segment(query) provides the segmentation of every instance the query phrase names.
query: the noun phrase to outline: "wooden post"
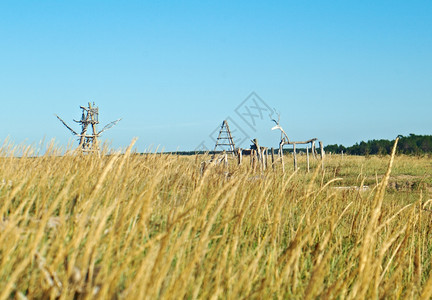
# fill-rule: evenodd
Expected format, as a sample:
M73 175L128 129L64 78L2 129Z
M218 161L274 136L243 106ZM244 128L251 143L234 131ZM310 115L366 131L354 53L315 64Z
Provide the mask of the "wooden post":
M297 163L296 148L296 143L293 143L293 153L294 167L294 171L298 170L297 169Z
M258 157L257 150L253 150L253 170L255 173L257 162Z
M255 163L254 172L258 166L259 169L260 167L261 169L260 162L260 152L258 148L257 151L255 153L256 157L255 159Z
M280 157L282 166L282 170L284 174L284 164L283 155L284 157L283 152L283 143L280 144L279 153Z
M258 147L255 153L256 153L256 164L259 168L260 169L261 169L261 165L260 154L260 150Z
M257 162L261 171L263 168L263 160L261 148L259 145L258 139L254 139L254 142L257 149L256 148Z
M310 169L309 158L309 146L306 147L307 161L307 171L309 174Z
M261 147L259 147L258 150L258 158L259 168L262 172L263 168L263 153Z
M266 152L265 159L265 167L267 170L268 166L268 162L269 158L268 152L268 148L265 148L265 154Z
M251 166L253 169L254 165L254 150L252 149L250 153L250 158Z
M238 150L238 165L241 165L242 163L242 150L240 147Z
M319 141L321 156L322 166L323 171L324 169L324 157L325 155L323 145L321 141Z
M312 141L311 149L313 158L316 159L316 150L315 141Z
M275 166L274 161L275 163L274 158L274 149L272 146L271 151L271 156L272 164L273 172L275 170Z
M97 130L96 129L96 124L98 123L96 119L97 118L98 118L95 114L98 109L96 107L96 111L91 105L89 101L89 109L91 110L90 117L91 124L93 133L93 143L92 147L94 151L95 150L98 151L99 147L98 142L98 138L96 134Z

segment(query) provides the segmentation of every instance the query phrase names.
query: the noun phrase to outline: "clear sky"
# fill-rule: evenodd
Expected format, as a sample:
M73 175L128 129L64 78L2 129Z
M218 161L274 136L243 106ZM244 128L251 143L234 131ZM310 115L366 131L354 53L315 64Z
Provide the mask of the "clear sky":
M432 134L432 1L152 1L22 1L2 0L0 4L0 140L8 137L16 143L33 143L54 138L60 146L76 140L53 115L57 114L77 130L79 126L71 120L80 118L79 106L93 101L99 106L101 126L118 118L124 118L117 126L105 132L102 138L116 148L127 146L133 137L138 137L137 149L141 151L158 146L167 150L193 150L202 145L212 149L216 129L227 116L237 136L241 136L242 147L248 147L248 138L258 138L263 146L277 146L280 136L273 131L268 109L280 111L282 125L292 140L303 140L316 137L325 143L351 145L362 140L395 138L399 134Z

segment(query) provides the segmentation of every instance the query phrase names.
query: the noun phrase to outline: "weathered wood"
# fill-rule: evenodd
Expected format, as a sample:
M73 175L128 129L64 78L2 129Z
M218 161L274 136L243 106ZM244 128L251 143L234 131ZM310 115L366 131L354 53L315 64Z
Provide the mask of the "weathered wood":
M309 154L309 147L306 148L307 160L307 171L309 174L310 169Z
M261 151L258 140L256 139L254 139L254 143L256 147L257 162L260 163L261 163Z
M234 157L235 153L235 149L236 149L235 145L227 120L224 120L222 124L220 129L219 134L216 140L216 145L215 143L213 158L214 158L216 151L218 146L229 146L229 151ZM224 142L220 143L220 141L225 141L223 140L227 140L227 142Z
M255 172L258 158L257 154L257 150L252 149L254 150L251 151L251 155L252 167L253 172Z
M99 114L98 107L94 107L94 104L88 103L88 107L80 106L82 110L82 116L80 121L73 120L77 123L82 124L81 133L79 134L66 124L61 118L57 116L58 119L75 135L79 138L79 148L84 152L99 152L99 146L98 137L106 130L112 127L118 123L121 119L112 122L105 126L102 130L98 132L96 126L99 122L98 117ZM88 126L91 126L92 133L87 135Z
M315 138L305 141L293 141L295 142L288 141L284 141L283 144L286 145L302 144L308 144L313 142L317 140L317 138Z
M322 164L322 168L324 171L324 158L325 156L323 144L320 140L319 142L320 148L320 152Z
M279 124L280 120L280 116L278 113L278 122L274 119L271 120L277 124L272 129L272 130L276 130L277 129L281 131L281 140L279 150L279 152L283 153L283 146L286 145L293 145L293 153L294 165L294 169L297 170L297 160L296 149L296 145L301 144L308 144L310 143L312 147L312 152L315 159L315 141L317 141L317 138L313 138L306 141L291 141L286 133L283 129ZM284 173L283 155L281 156L282 160L283 171ZM271 119L271 114L270 117Z
M264 163L265 165L264 149L260 147L258 151L259 153L259 157L260 169L263 171L265 168Z
M79 134L70 127L57 115L56 116L63 124L63 125L71 131L73 135L77 135Z
M254 166L254 151L256 151L252 149L251 151L250 158L251 168L255 167Z
M102 130L98 132L98 136L105 131L111 128L117 124L117 123L123 119L120 119L122 118L118 119L109 123L108 124L104 126Z
M271 150L271 154L272 166L274 172L275 169L275 164L274 153L274 149L272 146Z
M284 166L283 153L283 143L281 143L280 145L279 152L281 161L282 169L283 174L285 170Z
M255 172L258 165L258 168L260 163L259 158L259 150L255 150L254 155L254 160L255 164L254 165L254 172Z
M238 159L238 165L241 165L242 163L242 150L240 147L237 151Z
M311 146L312 150L311 148L313 158L316 159L316 150L315 141L314 141L310 144L312 144L312 148Z

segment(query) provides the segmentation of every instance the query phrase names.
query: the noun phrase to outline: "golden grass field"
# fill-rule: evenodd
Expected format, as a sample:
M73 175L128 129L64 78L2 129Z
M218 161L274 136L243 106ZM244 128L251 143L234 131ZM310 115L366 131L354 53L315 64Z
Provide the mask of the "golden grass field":
M428 157L395 156L391 167L391 156L376 157L326 156L323 171L320 161L312 161L311 173L305 172L305 157L299 157L299 170L293 173L291 157L285 155L285 175L278 163L274 172L270 167L266 171L252 170L247 157L239 168L233 159L227 170L224 166L210 166L201 176L200 163L209 157L156 154L138 155L127 151L122 154L96 156L69 155L59 156L55 149L40 157L15 157L14 153L32 153L31 148L14 150L9 146L2 146L0 155L0 299L307 299L365 299L388 298L429 299L432 294L432 205L430 199L432 158ZM355 189L365 184L370 188Z

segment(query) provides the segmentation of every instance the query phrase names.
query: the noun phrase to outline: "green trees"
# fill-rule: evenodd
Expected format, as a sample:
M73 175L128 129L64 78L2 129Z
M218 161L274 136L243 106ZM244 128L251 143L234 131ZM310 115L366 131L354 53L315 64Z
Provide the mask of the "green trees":
M404 136L400 137L399 146L398 144L398 149L400 153L409 154L417 154L432 153L432 136L427 135L427 136L411 134L409 136L405 137Z
M345 147L342 145L332 144L334 145L329 145L325 147L325 151L327 152L336 153L342 153L342 150L345 154L346 152L346 147Z
M342 152L353 155L381 155L390 154L394 140L389 140L382 139L378 140L369 140L371 141L357 143L349 147L344 147L344 146L335 144L326 146L325 149L326 152L338 153ZM399 135L398 149L398 153L419 155L421 154L432 153L432 135L419 135L411 134L408 136Z

